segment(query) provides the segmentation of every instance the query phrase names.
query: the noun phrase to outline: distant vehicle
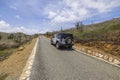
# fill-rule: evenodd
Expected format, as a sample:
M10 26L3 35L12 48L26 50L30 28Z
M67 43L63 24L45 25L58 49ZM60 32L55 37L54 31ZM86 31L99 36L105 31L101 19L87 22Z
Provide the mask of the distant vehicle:
M51 44L57 46L55 47L59 49L61 47L65 47L72 48L72 47L74 44L73 35L69 33L60 33L53 35L51 39Z

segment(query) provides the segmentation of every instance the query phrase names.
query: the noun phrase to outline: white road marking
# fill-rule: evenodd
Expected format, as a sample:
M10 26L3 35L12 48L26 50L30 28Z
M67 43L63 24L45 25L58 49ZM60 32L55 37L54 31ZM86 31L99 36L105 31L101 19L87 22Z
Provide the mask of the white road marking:
M99 58L99 57L88 54L82 51L78 50L74 47L73 48L74 50L78 52L82 53L86 55L100 60L110 64L115 66L119 68L120 68L120 66L113 63L109 61L102 59L104 58Z
M31 54L26 64L25 68L24 68L22 73L19 79L20 80L29 80L30 75L33 64L35 56L38 43L38 38L37 40Z

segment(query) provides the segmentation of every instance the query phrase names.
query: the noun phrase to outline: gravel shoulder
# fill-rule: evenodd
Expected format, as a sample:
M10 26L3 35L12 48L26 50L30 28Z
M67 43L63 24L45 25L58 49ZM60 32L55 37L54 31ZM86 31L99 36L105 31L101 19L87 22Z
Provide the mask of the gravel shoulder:
M6 76L5 75L5 80L18 80L18 79L22 72L27 60L28 60L29 55L30 55L36 41L36 39L33 39L31 43L29 45L29 43L24 45L24 49L22 50L16 51L15 53L11 53L13 54L7 58L9 59L5 59L5 60L0 62L0 74L5 74Z

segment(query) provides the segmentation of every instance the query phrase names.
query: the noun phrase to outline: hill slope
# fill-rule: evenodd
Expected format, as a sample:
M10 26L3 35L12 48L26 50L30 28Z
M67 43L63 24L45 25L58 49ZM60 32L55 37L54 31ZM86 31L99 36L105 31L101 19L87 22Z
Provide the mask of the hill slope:
M79 32L81 31L75 29L75 28L68 30L63 31L65 32L69 32L74 34L79 40L88 41L103 41L112 42L110 41L117 43L115 42L119 42L120 40L120 18L115 18L117 19L114 19L100 23L92 24L94 25L87 25L83 27L83 32Z
M65 30L65 32L69 32L74 34L76 41L81 44L86 46L95 47L101 49L106 52L109 53L113 54L117 56L120 56L120 18L116 18L114 19L100 23L97 23L92 25L88 25L84 26L83 31L84 32L79 32L81 31L77 30L74 28L70 30Z
M85 46L92 47L99 49L108 53L112 54L116 56L120 56L120 18L114 18L114 19L103 22L90 25L84 25L82 33L81 31L76 29L77 28L66 29L68 30L64 30L61 32L72 33L74 36L75 42ZM53 32L52 34L56 33L57 32ZM59 30L58 32L60 32Z

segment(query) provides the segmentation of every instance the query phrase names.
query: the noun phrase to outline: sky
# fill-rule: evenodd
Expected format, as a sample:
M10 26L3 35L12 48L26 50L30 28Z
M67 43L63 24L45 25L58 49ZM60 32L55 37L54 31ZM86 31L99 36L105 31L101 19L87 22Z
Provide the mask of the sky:
M107 20L114 18L119 18L120 16L120 0L0 0L0 32L22 32L28 34L42 33L54 31L62 29L60 28L66 29L74 27L76 22L78 22L82 21L84 25L85 24L88 24L101 22Z

